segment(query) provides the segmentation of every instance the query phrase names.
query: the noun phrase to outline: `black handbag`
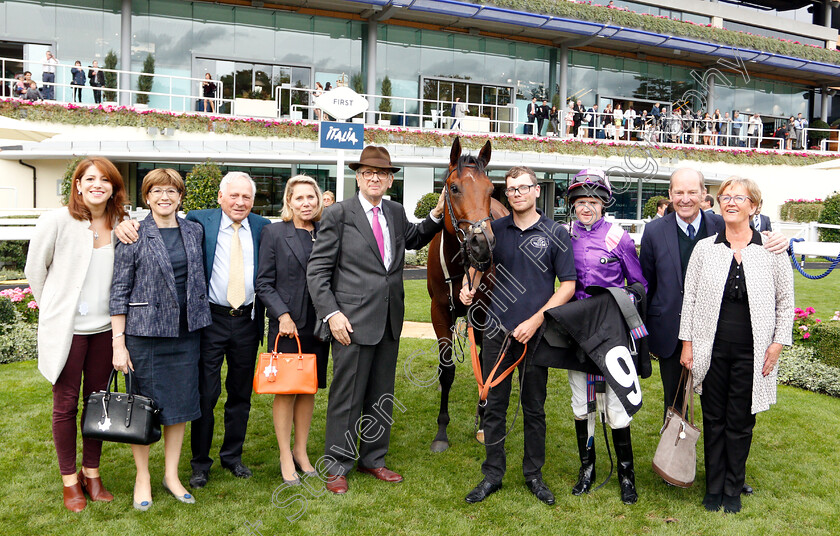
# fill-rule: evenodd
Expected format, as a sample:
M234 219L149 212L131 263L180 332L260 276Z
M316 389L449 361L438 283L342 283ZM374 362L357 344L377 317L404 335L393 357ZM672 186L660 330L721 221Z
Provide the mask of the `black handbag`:
M159 418L160 411L153 399L134 393L134 375L130 369L125 375L126 393L118 393L117 371L113 370L110 375L106 390L92 393L88 396L82 419L82 437L104 441L144 445L148 445L158 441L161 437Z

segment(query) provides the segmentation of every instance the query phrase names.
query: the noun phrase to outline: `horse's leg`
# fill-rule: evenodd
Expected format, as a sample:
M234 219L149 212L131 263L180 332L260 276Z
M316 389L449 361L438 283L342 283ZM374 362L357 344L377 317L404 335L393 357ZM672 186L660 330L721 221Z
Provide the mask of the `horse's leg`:
M453 319L447 302L436 301L432 303L431 310L432 323L438 340L439 352L439 379L441 390L440 408L437 421L438 425L438 432L431 445L432 452L443 452L449 448L447 429L450 419L448 411L449 394L454 381L455 373L455 367L452 357L452 340L453 336L452 329Z

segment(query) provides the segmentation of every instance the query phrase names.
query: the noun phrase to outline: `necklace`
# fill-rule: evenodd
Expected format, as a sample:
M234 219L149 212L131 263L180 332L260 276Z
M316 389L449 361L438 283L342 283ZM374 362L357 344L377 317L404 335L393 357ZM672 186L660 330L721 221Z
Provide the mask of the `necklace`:
M94 232L94 239L97 240L99 239L99 235L97 231L95 229Z
M307 230L311 238L312 242L315 242L316 240L315 231L314 227L312 230Z

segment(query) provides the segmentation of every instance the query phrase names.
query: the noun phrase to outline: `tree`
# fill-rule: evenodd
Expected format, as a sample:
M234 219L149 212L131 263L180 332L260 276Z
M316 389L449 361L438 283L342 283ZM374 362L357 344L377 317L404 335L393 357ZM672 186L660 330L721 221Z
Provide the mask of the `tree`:
M821 140L829 138L829 132L818 130L815 131L810 131L808 136L812 144L816 146L820 145ZM810 127L814 129L826 129L826 130L830 128L829 124L824 121L817 119L811 123Z
M72 178L76 168L81 161L86 157L83 156L77 156L68 162L62 179L61 190L61 202L64 207L68 205L73 185L72 182Z
M356 93L363 94L364 92L364 78L361 72L357 72L351 76L350 86Z
M384 97L388 97L392 95L392 85L388 76L386 75L381 84L381 95ZM391 112L391 103L389 98L381 98L379 105L379 112ZM390 120L390 114L380 114L380 119L385 120Z
M182 207L185 213L191 210L196 210L216 207L218 202L218 195L222 174L218 165L208 160L204 163L198 164L187 174L185 182L185 195Z
M658 202L662 199L668 199L664 196L653 196L647 200L643 208L642 217L645 218L651 218L655 216Z
M415 217L422 219L425 219L436 206L439 198L439 194L433 193L428 193L421 197L416 206L414 213Z
M149 53L146 57L143 64L142 72L147 74L139 76L137 85L139 93L137 94L136 99L137 104L148 104L149 100L148 92L151 92L154 82L154 76L148 76L155 72L155 61L153 56Z
M110 50L104 58L104 69L108 69L112 70L117 68L118 58L116 54L113 50ZM104 71L105 87L113 90L117 88L117 73L108 71ZM105 91L104 92L104 100L108 102L113 102L117 100L116 91Z

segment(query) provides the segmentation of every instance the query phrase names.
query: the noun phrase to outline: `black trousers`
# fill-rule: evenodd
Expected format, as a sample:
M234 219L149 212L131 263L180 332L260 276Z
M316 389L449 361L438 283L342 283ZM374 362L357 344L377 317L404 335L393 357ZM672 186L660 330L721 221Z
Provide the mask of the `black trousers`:
M663 400L664 404L663 415L663 422L667 412L668 407L672 405L676 408L681 409L684 399L684 392L680 387L680 378L684 368L680 363L680 358L682 350L682 343L680 340L675 351L671 356L664 357L660 356L659 362L660 372L663 388ZM674 405L675 397L677 401Z
M234 317L214 311L212 311L212 324L202 330L201 343L201 356L199 362L199 386L201 417L193 421L191 430L192 470L209 470L213 463L210 453L214 427L214 409L221 394L221 369L226 357L228 367L225 385L227 392L224 415L225 433L219 456L222 464L228 466L240 461L248 423L255 362L260 338L257 319L252 320L249 316Z
M526 480L541 476L541 470L545 461L545 448L546 426L544 406L546 395L548 368L531 364L536 341L532 339L525 359L518 367L524 428L523 432L524 438L523 472ZM506 416L510 400L512 374L496 386L490 389L487 399L484 416L484 424L486 459L482 465L482 472L490 482L500 483L506 471L506 455L503 437L507 431ZM482 351L483 358L482 369L485 380L493 368L505 336L500 331L492 337L485 333ZM511 366L522 354L523 346L514 339L498 371L502 372Z
M710 368L703 382L702 401L704 446L707 493L716 494L723 493L730 496L740 495L745 479L745 468L751 445L753 430L756 420L751 411L754 361L752 344L740 344L716 340L713 348Z
M352 343L346 347L333 340L332 345L333 375L329 391L325 433L325 457L328 475L347 475L357 460L360 467L376 468L385 466L385 457L389 448L393 409L396 405L402 412L406 409L394 396L395 378L399 341L392 338L390 326L387 324L383 338L377 345L360 345Z

